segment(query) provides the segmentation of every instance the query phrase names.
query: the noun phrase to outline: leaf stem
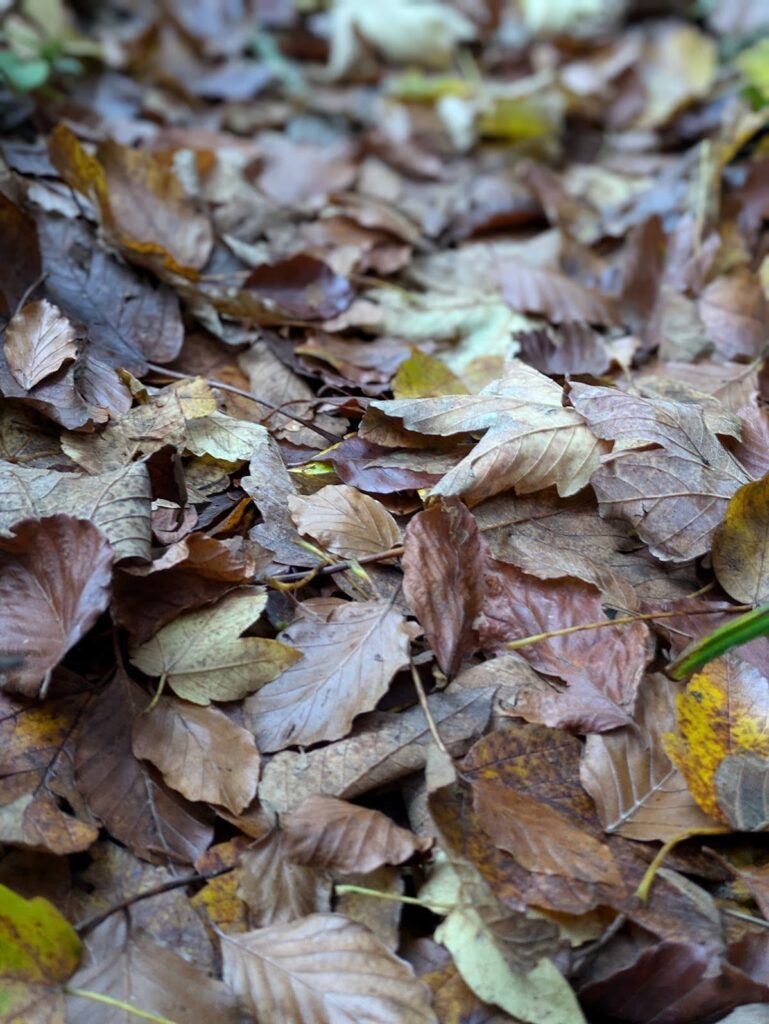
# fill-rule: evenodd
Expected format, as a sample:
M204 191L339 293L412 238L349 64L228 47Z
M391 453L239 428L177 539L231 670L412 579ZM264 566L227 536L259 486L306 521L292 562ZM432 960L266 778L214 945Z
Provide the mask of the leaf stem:
M336 884L335 889L336 893L340 895L355 893L385 900L393 901L422 908L432 912L447 914L454 908L448 905L437 903L429 903L418 898L383 892L365 887L351 884Z
M682 609L635 614L557 629L528 636L508 642L505 646L510 651L555 637L573 634L578 632L623 625L644 621L648 621L685 615L699 614L740 613L751 610L752 606L748 605L738 605L730 608L698 609L687 612Z
M67 995L86 999L106 1005L155 1024L177 1024L169 1019L150 1012L141 1010L125 1002L103 994L92 991L64 985L64 991Z
M354 559L350 559L310 570L306 572L302 571L291 572L277 576L264 578L264 582L282 589L279 585L288 583L299 582L300 586L310 582L317 576L328 575L353 568L357 565L362 565L399 557L403 555L404 550L403 546L398 546L388 550L361 557Z
M669 853L680 843L690 838L709 835L726 835L731 833L731 829L724 826L716 826L708 828L688 829L678 833L665 842L649 865L636 891L637 898L642 902L647 902L650 890L656 875L662 863Z

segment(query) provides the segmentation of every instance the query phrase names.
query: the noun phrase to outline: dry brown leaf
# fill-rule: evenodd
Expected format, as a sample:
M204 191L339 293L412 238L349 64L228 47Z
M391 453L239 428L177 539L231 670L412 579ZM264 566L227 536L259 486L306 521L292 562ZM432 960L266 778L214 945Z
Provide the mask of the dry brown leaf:
M131 726L137 715L146 709L150 696L120 670L109 685L96 697L81 721L75 756L76 777L78 788L89 808L117 840L124 843L138 856L151 861L194 862L210 844L213 834L206 815L169 789L144 765L134 755L131 748Z
M22 519L63 514L89 520L103 532L112 546L116 561L127 557L150 558L150 485L146 467L140 463L94 478L51 470L29 469L22 466L0 465L0 530L6 531Z
M219 1024L235 1024L238 1018L236 1000L226 986L201 972L176 953L153 942L144 935L127 935L124 942L111 948L100 932L100 947L92 961L80 969L70 981L71 987L93 992L163 1018L172 1020L177 1024L201 1024L215 1021ZM124 1024L128 1016L122 1008L69 994L67 998L68 1018L82 1024Z
M305 601L301 607L301 613L288 629L279 635L279 641L303 655L298 661L248 699L245 704L246 720L256 737L259 749L267 753L296 745L306 746L324 740L338 739L348 733L356 716L373 709L387 690L396 671L408 663L409 647L414 631L388 601L378 600L354 603L333 599L316 598Z
M333 1024L346 1018L355 1021L371 1020L381 1024L438 1024L430 1006L430 993L426 986L415 978L412 967L388 951L376 937L365 928L337 914L314 914L299 921L223 938L222 947L225 981L239 997L244 1008L252 1014L288 1024Z
M540 315L557 324L573 321L581 321L589 324L610 326L618 323L618 315L610 300L584 287L577 282L557 272L539 267L528 266L521 261L501 259L497 265L496 270L502 295L512 308L519 312Z
M595 716L590 732L597 727L597 721L603 721L603 728L612 728L627 723L647 661L648 629L644 623L638 622L615 629L580 632L551 638L522 648L520 653L538 671L557 677L578 688L585 716ZM490 560L487 570L484 608L479 624L482 644L489 650L500 651L508 641L549 631L557 622L557 629L605 620L600 594L590 585L572 579L540 580L503 563Z
M5 681L9 689L27 696L36 696L43 685L47 689L51 673L70 648L84 636L108 605L113 555L108 539L91 522L62 515L47 518L24 520L15 525L12 539L0 539L0 648L4 653L21 655L23 664L6 672Z
M265 766L259 789L259 799L277 812L285 812L298 806L306 797L319 793L350 799L419 771L425 766L428 749L433 740L420 706L398 714L377 711L361 719L350 737L319 749L302 753L283 752L270 759ZM443 741L453 756L460 756L488 724L495 687L488 685L475 691L436 694L428 696L428 704Z
M619 391L576 384L571 388L571 399L599 437L610 438L636 448L649 443L658 444L662 449L620 451L600 467L591 479L603 515L613 518L620 517L632 525L658 558L682 561L701 555L709 549L713 532L723 517L728 499L747 478L747 473L711 432L701 410L691 405L638 398Z
M135 756L149 760L160 770L167 785L189 800L220 804L237 814L248 806L255 795L259 778L260 760L252 735L221 712L212 708L204 708L172 698L163 698L151 711L135 718L132 734L132 745Z
M580 777L583 785L593 798L604 830L639 841L666 840L684 829L713 826L713 820L701 811L691 796L684 778L671 762L664 748L663 736L675 728L675 697L679 688L663 675L651 675L641 685L633 715L634 725L600 735L588 735L580 768Z
M594 499L581 496L565 501L552 494L542 494L532 498L501 495L475 508L474 514L495 558L513 564L528 574L545 580L572 576L596 587L609 604L628 611L636 610L642 601L655 602L682 597L696 587L688 571L674 569L655 560L618 520L599 518Z
M473 800L479 823L499 848L509 853L527 870L571 878L591 883L621 885L621 874L609 848L588 833L577 827L567 817L528 794L517 792L491 779L479 778L473 782Z
M0 843L25 847L28 856L30 848L45 849L59 856L88 849L98 836L97 829L80 807L72 776L73 734L90 698L89 691L78 686L71 693L69 687L59 686L57 681L52 696L42 704L0 693ZM62 796L67 802L67 811L60 806Z
M116 573L113 582L112 612L115 619L129 630L135 643L143 643L156 631L183 612L211 603L228 591L253 579L259 566L265 568L271 559L257 545L234 538L219 540L197 531L170 546L149 565L127 567Z
M765 408L752 404L740 410L740 416L742 427L740 439L734 450L734 454L753 479L758 479L769 473L769 416Z
M760 356L765 346L769 332L769 307L758 277L746 267L741 267L727 275L717 278L708 284L700 296L698 306L700 316L719 355L730 361L743 357L753 359Z
M303 918L310 914L327 911L330 907L331 879L324 871L291 862L287 856L285 836L281 830L273 830L244 851L240 859L237 894L247 906L252 927L263 927L285 923Z
M404 595L423 628L441 670L448 676L455 676L464 658L474 653L478 645L478 633L474 623L483 605L483 579L487 549L473 516L460 501L448 499L436 502L411 520L406 532L402 562Z
M395 520L379 501L348 485L325 486L310 496L288 495L288 509L299 533L312 538L329 551L344 558L358 558L383 552L401 544L401 532Z
M59 369L64 362L75 358L77 351L75 328L57 307L43 300L26 305L12 318L6 329L4 345L6 358L9 368L22 388L29 390Z
M476 395L456 395L434 398L371 402L371 408L391 417L398 417L409 430L427 434L447 435L485 431L484 437L466 457L443 477L432 493L445 496L458 495L473 504L512 486L520 493L528 493L555 485L562 497L575 493L586 485L608 446L597 439L577 412L562 405L563 390L553 381L523 363L514 362L504 378L494 381ZM373 419L369 428L364 420L360 433L366 440L386 444L391 442L386 431L382 435Z
M400 864L418 852L426 852L432 846L432 840L420 838L407 830L397 826L382 812L365 808L331 797L316 795L308 798L297 808L281 819L287 859L295 863L344 874L371 872L385 864Z

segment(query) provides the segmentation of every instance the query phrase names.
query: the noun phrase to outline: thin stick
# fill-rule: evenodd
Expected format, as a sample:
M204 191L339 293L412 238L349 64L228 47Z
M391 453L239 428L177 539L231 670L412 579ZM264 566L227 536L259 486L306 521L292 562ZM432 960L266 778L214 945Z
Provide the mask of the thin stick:
M437 747L449 760L453 761L444 743L441 738L431 711L429 707L424 689L416 667L412 659L410 663L412 677L419 701L425 716L432 737Z
M101 993L65 985L63 989L64 993L70 996L82 998L121 1010L140 1019L160 1024L177 1024L174 1021L147 1011L140 1010L130 1004Z
M352 568L357 564L361 565L368 564L402 556L404 552L403 546L398 546L385 551L328 565L305 572L301 571L291 572L277 576L265 578L264 582L276 584L290 583L296 581L304 581L308 583L317 576L329 575Z
M128 908L138 902L191 884L212 879L228 872L232 868L224 868L207 874L195 874L173 879L128 897L115 904L74 928L81 938L92 931L112 915Z
M563 628L532 635L509 642L505 645L508 650L513 650L555 637L567 635L579 632L629 624L642 621L647 621L685 615L731 613L742 613L752 609L753 605L738 605L726 609L722 608L714 609L695 609L687 612L683 610L653 612L631 615Z
M305 426L334 445L338 444L342 438L321 428L304 418L285 411L282 408L260 398L251 392L212 378L203 378L207 384L218 389L250 400ZM194 375L174 371L152 363L147 363L148 368L155 373L172 379L183 380L192 379Z

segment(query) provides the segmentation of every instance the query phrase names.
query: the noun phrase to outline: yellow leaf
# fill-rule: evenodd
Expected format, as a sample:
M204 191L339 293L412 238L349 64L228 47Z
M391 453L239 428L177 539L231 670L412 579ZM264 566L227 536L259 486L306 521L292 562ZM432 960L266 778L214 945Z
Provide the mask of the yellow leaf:
M741 602L759 604L769 601L769 477L743 485L737 490L729 502L723 522L714 535L712 555L714 570L720 584L732 597Z
M731 654L712 662L701 672L694 675L677 701L677 733L665 735L665 748L671 760L684 776L692 795L703 811L721 822L729 822L729 817L719 801L715 775L725 757L744 752L751 752L769 758L769 680L755 667Z
M398 399L437 397L454 394L468 394L468 390L459 378L439 359L413 347L411 356L401 364L392 382L393 396Z

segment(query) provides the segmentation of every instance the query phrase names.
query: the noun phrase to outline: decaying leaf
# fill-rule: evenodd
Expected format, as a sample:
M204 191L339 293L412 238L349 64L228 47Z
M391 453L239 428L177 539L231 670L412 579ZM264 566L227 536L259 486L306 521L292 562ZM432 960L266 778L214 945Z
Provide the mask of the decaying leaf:
M728 755L753 754L763 758L769 756L769 745L767 741L767 715L769 711L769 680L759 670L733 654L728 654L708 665L691 679L677 701L677 729L666 737L666 750L672 761L681 771L696 802L709 815L719 821L729 820L729 814L721 807L716 782L719 767Z
M413 518L406 533L402 563L404 575L404 594L424 630L442 671L449 676L455 675L464 657L473 653L479 642L475 621L483 606L483 577L486 561L486 549L473 516L459 501L438 501Z
M757 605L766 603L769 597L769 481L765 478L745 485L737 490L729 502L723 522L714 535L712 556L715 572L722 587L736 600Z
M3 885L0 889L0 988L3 1015L8 1021L39 1020L58 1024L64 1020L64 998L60 986L69 979L78 966L82 952L82 944L73 928L49 901L38 896L28 901Z
M278 641L241 635L262 614L266 601L265 592L258 588L242 588L227 595L213 607L182 615L163 628L148 642L132 651L131 662L148 675L167 678L168 684L180 698L205 706L213 700L226 701L242 698L278 675L300 657L296 650Z
M281 830L271 830L242 854L236 895L247 905L252 924L259 928L290 922L314 913L330 910L331 882L329 874L313 866L304 866L290 860L287 855L285 833Z
M152 711L135 719L132 737L133 752L137 757L149 760L160 770L167 784L188 799L223 805L236 814L245 809L255 796L259 775L260 759L251 734L214 708L204 708L171 698L163 698Z
M390 603L382 600L354 603L319 598L305 602L301 616L280 636L279 648L291 651L292 666L286 660L285 668L275 681L264 686L246 702L246 718L261 751L273 751L296 745L308 745L323 740L338 739L348 733L356 716L374 708L389 687L393 674L408 662L409 644L414 632Z
M57 308L45 300L25 306L9 323L5 334L5 355L10 369L17 381L25 390L29 390L56 371L67 360L72 359L77 355L76 333L72 324Z
M368 1017L386 1024L436 1024L427 987L416 979L410 966L389 952L370 931L337 914L313 914L296 922L272 926L240 935L225 937L222 946L225 982L237 993L247 1011L298 1024L330 1024L345 1017L359 1019Z
M285 854L292 862L346 874L371 872L385 864L396 864L408 859L418 852L425 852L433 844L431 839L424 840L397 826L386 815L335 798L317 795L310 797L280 821L285 834Z
M23 663L6 674L6 685L17 693L35 697L42 687L47 690L51 672L74 644L83 637L107 606L113 554L108 540L97 527L86 521L62 515L37 520L24 520L16 524L12 539L0 539L0 647L4 652L20 656Z
M327 486L308 497L289 495L288 506L297 529L302 534L312 538L328 550L344 558L358 558L383 552L399 545L401 541L401 531L393 518L380 502L348 485Z

